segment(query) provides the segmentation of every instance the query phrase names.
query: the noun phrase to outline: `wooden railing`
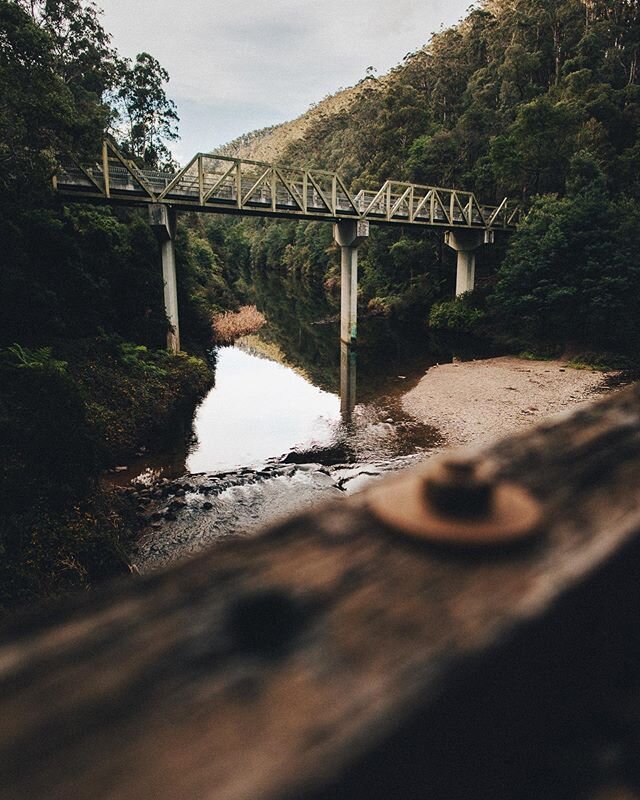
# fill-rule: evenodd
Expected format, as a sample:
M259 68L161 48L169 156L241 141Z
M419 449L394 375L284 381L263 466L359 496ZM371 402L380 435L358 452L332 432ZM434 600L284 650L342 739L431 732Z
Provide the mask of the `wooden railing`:
M0 797L4 800L200 800L250 800L296 798L370 800L597 797L601 787L626 786L630 793L638 779L640 608L640 388L632 387L587 408L476 452L480 464L492 463L497 483L509 482L528 492L542 513L541 522L517 547L456 543L444 546L405 534L379 516L379 488L287 521L256 537L215 547L200 557L161 573L121 583L11 623L0 641Z

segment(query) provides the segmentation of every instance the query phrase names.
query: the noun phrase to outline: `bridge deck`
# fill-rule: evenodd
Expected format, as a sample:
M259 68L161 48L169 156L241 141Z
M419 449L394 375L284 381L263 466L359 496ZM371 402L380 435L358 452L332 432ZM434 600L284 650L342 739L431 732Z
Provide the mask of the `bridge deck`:
M440 227L508 230L515 228L519 210L505 200L498 206L481 204L471 192L387 180L379 189L351 193L339 175L330 172L298 169L212 154L197 154L183 170L175 173L140 169L121 155L111 142L104 142L101 163L81 164L68 160L62 163L56 179L57 190L67 198L129 204L162 203L184 209L205 212L325 220L364 219L377 223L394 223Z

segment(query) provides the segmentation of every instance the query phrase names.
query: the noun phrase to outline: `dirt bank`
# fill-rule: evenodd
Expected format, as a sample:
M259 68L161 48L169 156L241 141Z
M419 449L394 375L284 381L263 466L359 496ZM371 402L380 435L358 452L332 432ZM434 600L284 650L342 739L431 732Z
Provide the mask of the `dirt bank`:
M429 369L418 385L408 392L402 399L403 409L416 418L439 429L449 445L471 444L500 437L532 424L543 418L593 399L606 388L607 379L617 373L606 373L568 368L564 361L531 361L509 356L490 359L441 365Z

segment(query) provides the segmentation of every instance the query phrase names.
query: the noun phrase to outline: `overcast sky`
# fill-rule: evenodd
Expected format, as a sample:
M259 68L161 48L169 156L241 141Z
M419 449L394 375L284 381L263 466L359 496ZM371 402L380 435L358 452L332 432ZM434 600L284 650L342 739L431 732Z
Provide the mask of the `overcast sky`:
M158 59L172 77L167 92L179 108L181 141L173 149L182 163L197 151L208 151L247 131L292 119L326 95L361 80L368 66L374 66L381 75L427 41L431 33L460 20L472 0L262 0L95 0L104 10L103 22L120 54L131 58L145 50Z

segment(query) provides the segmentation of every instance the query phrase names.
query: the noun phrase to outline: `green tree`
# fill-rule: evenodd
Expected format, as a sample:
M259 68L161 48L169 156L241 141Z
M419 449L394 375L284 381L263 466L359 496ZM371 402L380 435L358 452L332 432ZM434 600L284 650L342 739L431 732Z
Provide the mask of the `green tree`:
M606 54L611 76L630 84L637 82L639 73L640 33L640 6L633 0L583 0L585 6L588 28L598 33L604 33L607 43Z
M110 111L105 99L118 80L118 55L110 45L111 40L101 24L101 11L91 0L14 0L30 17L34 24L48 37L50 66L73 97L75 124L73 133L76 140L81 139L87 147L95 146L95 142L107 125Z
M575 149L575 143L581 120L580 112L575 105L562 101L555 101L548 95L544 95L530 102L520 106L515 120L504 135L496 137L492 144L492 157L496 173L507 193L519 192L525 199L532 195L552 191L562 192L570 158Z
M127 60L121 63L119 71L119 85L114 97L116 113L115 131L123 148L143 166L167 168L173 167L173 158L167 144L178 139L177 124L179 120L174 102L167 98L164 86L169 80L168 73L155 58L147 53L139 53L133 63Z
M623 198L611 198L602 171L588 154L580 154L573 159L568 196L542 196L536 200L528 216L512 239L506 258L498 273L499 279L490 303L496 316L507 331L517 332L524 341L549 344L561 344L600 349L634 350L640 341L640 267L637 261L637 253L640 246L640 214L637 205Z
M110 46L111 38L102 25L100 19L102 12L91 0L15 0L29 15L35 24L48 34L51 44L51 51L56 72L66 84L80 85L86 89L91 88L98 96L112 85L116 76L117 54Z
M54 170L56 149L73 144L75 128L73 95L55 71L49 35L35 24L23 10L9 0L0 0L0 207L6 204L5 219L11 219L11 209L17 201L22 206L46 191L48 181Z

